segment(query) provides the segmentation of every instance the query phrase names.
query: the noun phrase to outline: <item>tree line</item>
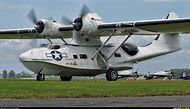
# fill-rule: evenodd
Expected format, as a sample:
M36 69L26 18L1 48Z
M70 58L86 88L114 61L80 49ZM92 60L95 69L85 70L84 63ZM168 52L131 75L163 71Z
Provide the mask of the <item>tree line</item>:
M170 69L171 73L172 71L174 75L174 78L179 78L182 74L183 73L188 73L190 76L190 69L186 68L182 68L180 69L176 68L174 69Z
M19 73L15 73L15 71L14 70L10 70L9 73L7 70L3 70L2 75L1 73L2 78L30 78L33 76L31 74L24 71L23 71Z
M7 70L3 70L3 71L4 72L0 73L3 79L4 78L32 78L33 76L33 75L24 71L23 71L19 73L15 73L15 71L14 70L10 70L9 73ZM180 68L182 69L176 68L175 69L171 69L166 71L171 71L174 75L173 74L174 77L172 78L178 78L183 74L181 73L185 73L185 72L189 74L190 76L190 69L186 68Z

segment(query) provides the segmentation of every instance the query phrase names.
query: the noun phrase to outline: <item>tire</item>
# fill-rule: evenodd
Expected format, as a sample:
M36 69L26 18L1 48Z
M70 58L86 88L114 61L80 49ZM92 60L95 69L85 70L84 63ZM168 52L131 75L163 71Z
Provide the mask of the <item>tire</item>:
M109 68L106 72L106 79L109 81L117 81L118 75L118 74L117 70L113 69L114 68Z
M71 81L72 77L73 76L60 76L60 79L63 81Z
M45 79L45 75L39 73L38 75L37 73L36 80L39 81L44 81Z

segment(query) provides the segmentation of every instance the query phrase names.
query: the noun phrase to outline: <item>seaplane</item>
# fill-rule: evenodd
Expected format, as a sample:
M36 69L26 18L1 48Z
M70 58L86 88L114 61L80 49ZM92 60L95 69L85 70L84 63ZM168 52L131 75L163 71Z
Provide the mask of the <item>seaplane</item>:
M138 67L136 71L122 70L124 71L118 71L118 78L124 78L136 80L139 76L138 71Z
M48 39L50 43L46 44L42 44L42 46L35 48L29 50L25 52L20 54L19 59L25 67L36 74L37 74L36 79L38 81L45 81L45 75L51 75L60 76L61 81L71 81L73 76L95 76L99 74L105 74L107 81L116 81L118 78L118 71L133 69L133 65L139 62L163 55L181 50L181 45L180 34L190 34L190 18L179 18L177 14L171 11L166 17L160 19L150 20L127 21L115 22L103 22L98 14L90 12L89 8L84 4L80 13L73 21L64 16L62 22L58 22L54 20L50 19L37 19L35 12L33 9L29 12L28 16L30 20L34 23L34 27L28 28L8 29L4 29L0 30L0 37L4 34L8 34L15 38L14 34L18 34L23 36L27 35L31 35L31 38L39 37ZM129 37L135 37L136 35L140 36L147 35L155 35L155 39L151 42L145 46L138 46L133 43L128 42ZM54 38L59 38L64 43L54 43L50 40ZM70 35L72 41L69 43L64 39L68 35ZM118 40L115 36L123 36L123 39ZM110 43L110 39L115 38L114 43ZM101 37L106 37L106 40L101 40Z
M145 76L144 74L144 78L147 80L156 79L168 80L171 80L174 76L173 72L169 71L159 71L155 73L152 73L148 72Z

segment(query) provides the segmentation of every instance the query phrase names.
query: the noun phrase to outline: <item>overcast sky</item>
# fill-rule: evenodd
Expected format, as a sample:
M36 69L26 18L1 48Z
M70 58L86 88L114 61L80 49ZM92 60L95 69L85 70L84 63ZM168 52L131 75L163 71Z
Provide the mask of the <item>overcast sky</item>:
M190 0L0 0L0 29L22 28L25 27L33 27L33 25L27 17L27 15L32 8L34 8L38 19L43 18L45 19L51 17L56 21L60 21L63 15L73 19L79 15L82 5L85 4L89 7L91 12L95 12L101 17L104 22L108 22L136 20L160 19L167 15L169 12L173 12L177 13L179 17L190 17ZM177 52L159 57L142 62L134 65L134 71L138 68L140 73L146 73L149 71L153 73L162 70L166 70L174 68L190 68L190 45L189 43L190 39L190 35L182 35L182 50ZM29 40L14 40L2 39L0 42L0 73L4 70L14 70L18 72L24 71L31 72L24 67L18 59L19 54L34 47L35 41ZM143 43L139 42L139 37L132 40L136 43ZM38 40L37 46L38 45L43 42L48 42L45 40ZM146 44L147 38L143 39Z

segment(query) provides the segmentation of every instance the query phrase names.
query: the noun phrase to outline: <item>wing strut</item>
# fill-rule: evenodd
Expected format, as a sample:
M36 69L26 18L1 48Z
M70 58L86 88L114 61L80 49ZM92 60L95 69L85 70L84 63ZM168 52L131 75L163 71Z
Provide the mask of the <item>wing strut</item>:
M93 61L94 58L105 45L107 43L117 30L115 28L113 31L107 39L96 52L93 56L92 59Z
M109 67L107 66L112 66L102 57L103 56L99 54L102 52L99 52L98 54L105 64L106 64L107 68Z
M49 37L43 37L45 38L51 43L53 43Z
M66 44L69 44L61 37L60 37L62 41Z
M108 58L109 59L112 57L121 46L132 34L131 32L125 39L125 41L124 39L122 43L120 43L120 44L115 50Z

